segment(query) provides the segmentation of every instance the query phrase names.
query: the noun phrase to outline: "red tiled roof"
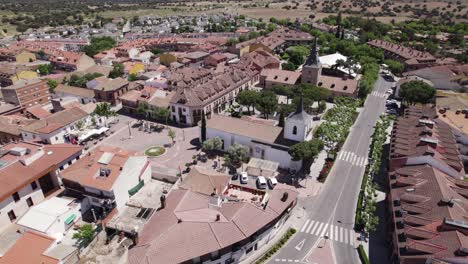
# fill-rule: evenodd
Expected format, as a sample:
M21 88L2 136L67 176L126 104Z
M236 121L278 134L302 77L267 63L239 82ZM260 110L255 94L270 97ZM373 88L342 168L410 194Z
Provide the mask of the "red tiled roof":
M58 264L60 260L44 255L45 251L54 243L54 239L50 237L33 232L27 231L1 258L0 256L0 264L24 264L28 263L33 264Z

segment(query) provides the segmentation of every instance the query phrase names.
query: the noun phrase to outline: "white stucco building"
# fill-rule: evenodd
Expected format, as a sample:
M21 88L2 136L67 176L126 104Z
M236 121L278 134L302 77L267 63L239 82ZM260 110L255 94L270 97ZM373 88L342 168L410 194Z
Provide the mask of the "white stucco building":
M103 213L107 214L116 208L118 212L123 212L126 204L130 197L142 187L145 183L151 179L151 166L146 156L115 147L105 146L99 146L98 148L90 152L80 160L61 173L62 179L67 192L71 195L77 194L85 196L81 205L83 214L92 208L98 213Z
M299 170L303 162L292 160L288 152L290 146L302 141L310 140L312 137L312 116L305 112L301 101L296 111L290 114L286 119L284 128L267 124L264 122L258 122L250 120L235 118L219 115L214 115L207 120L207 128L206 139L218 137L223 141L222 151L227 151L232 144L239 144L249 148L251 157L278 162L280 168Z
M0 151L0 229L6 227L11 223L15 223L19 218L27 212L30 207L41 202L49 195L59 188L61 183L58 177L59 172L67 167L80 157L82 152L82 148L78 146L65 144L51 145L43 145L35 143L25 142L6 144Z

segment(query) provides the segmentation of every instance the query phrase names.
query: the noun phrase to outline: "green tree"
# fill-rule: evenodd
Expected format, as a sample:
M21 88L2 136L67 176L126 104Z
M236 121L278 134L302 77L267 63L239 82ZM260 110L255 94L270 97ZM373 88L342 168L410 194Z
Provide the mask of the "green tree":
M111 109L111 105L108 103L98 103L93 113L99 116L105 117L108 118L108 117L116 115L116 112Z
M171 141L173 145L175 142L176 134L175 130L171 129L169 129L168 133L168 137L172 140Z
M206 140L206 118L205 113L206 112L202 111L201 128L201 142L205 142Z
M324 145L322 141L317 139L314 139L310 141L304 141L296 144L292 146L291 147L288 152L294 161L306 160L311 159L317 155L322 150Z
M425 104L430 102L434 97L436 93L436 89L423 81L417 80L412 81L401 84L399 94L403 101L411 105L418 103Z
M216 151L218 151L222 149L223 143L220 137L216 137L203 141L202 146L202 150L208 153L212 154Z
M243 91L239 92L236 98L237 103L239 103L239 104L247 107L249 116L251 113L251 109L252 107L252 112L254 111L254 107L260 97L260 93L258 91L252 90L241 90Z
M170 117L170 110L168 108L160 107L156 107L158 108L154 109L153 114L154 117L159 120L164 120L165 124L167 125L169 117Z
M79 243L80 243L85 246L89 244L92 240L94 237L95 231L92 226L91 224L85 224L81 226L77 232L73 234L73 239L77 239Z
M120 63L117 63L113 65L113 68L109 74L109 78L115 78L122 77L124 74L124 65Z
M138 104L137 111L140 115L145 117L146 118L147 118L150 110L149 105L147 102L143 101L142 101Z
M287 63L283 63L281 66L281 67L283 70L294 71L298 68L298 66L291 62L285 62Z
M263 90L260 94L260 96L257 101L256 105L259 111L263 114L265 119L268 119L269 115L273 113L276 110L278 102L277 96L271 91L267 91Z
M240 167L243 161L244 162L248 162L248 161L250 157L248 148L242 145L238 144L234 144L229 147L229 148L226 155L225 156L225 162L226 166L231 167Z
M92 57L97 54L103 51L108 50L112 48L116 45L116 41L110 37L98 37L96 38L92 38L90 43L91 44L84 47L83 46L83 50L88 56Z
M133 73L132 73L128 76L127 80L131 82L139 80L138 79L138 78L137 74Z
M240 41L236 38L229 38L226 43L227 44L225 45L232 46L238 43Z
M400 75L404 70L404 65L398 61L388 59L383 62L387 65L388 65L389 69L392 73L396 75Z
M52 68L53 68L51 64L43 64L39 65L37 69L40 75L47 75L51 73L52 72Z
M285 96L287 99L288 101L294 94L293 87L289 86L281 85L274 85L271 90L276 94L278 95Z
M50 93L54 93L55 90L58 85L57 81L52 79L47 79L47 83L49 90Z

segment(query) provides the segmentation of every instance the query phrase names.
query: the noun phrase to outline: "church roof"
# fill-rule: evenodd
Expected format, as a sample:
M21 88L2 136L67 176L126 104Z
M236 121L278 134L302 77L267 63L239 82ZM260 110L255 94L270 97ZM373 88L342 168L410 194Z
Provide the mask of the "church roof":
M306 61L304 66L317 66L321 65L321 64L318 51L317 42L317 37L316 37L314 42L314 46L309 55Z
M308 114L304 109L303 104L303 98L301 95L300 101L295 112L290 114L287 119L290 120L301 121L305 123L305 124L311 121L312 119L312 115Z

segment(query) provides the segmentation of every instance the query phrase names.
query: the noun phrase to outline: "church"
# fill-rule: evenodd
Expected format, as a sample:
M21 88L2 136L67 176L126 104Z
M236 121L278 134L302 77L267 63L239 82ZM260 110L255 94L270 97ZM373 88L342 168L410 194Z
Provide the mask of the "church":
M302 72L277 69L263 69L260 75L259 84L265 89L271 89L274 85L291 86L301 84L310 84L324 88L330 91L333 96L345 96L354 98L358 96L358 78L355 78L355 74L348 74L340 70L335 69L325 68L326 72L322 71L323 67L319 54L317 40L315 39L314 45L302 68Z
M312 116L305 111L302 100L297 107L296 111L290 114L285 120L285 124L284 128L275 126L276 121L272 120L266 120L253 117L234 118L222 115L214 115L209 119L207 119L206 131L207 139L218 137L223 141L222 151L227 151L232 144L239 144L249 148L251 157L276 162L280 168L299 170L302 165L302 161L296 161L292 160L288 152L291 146L300 142L312 139Z

